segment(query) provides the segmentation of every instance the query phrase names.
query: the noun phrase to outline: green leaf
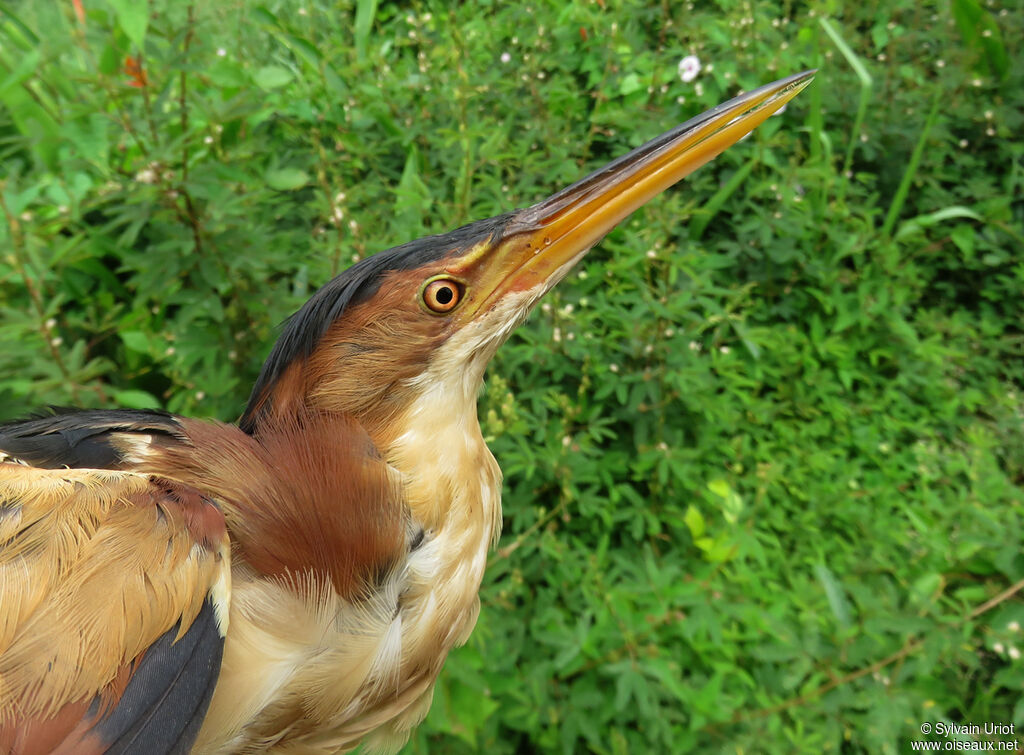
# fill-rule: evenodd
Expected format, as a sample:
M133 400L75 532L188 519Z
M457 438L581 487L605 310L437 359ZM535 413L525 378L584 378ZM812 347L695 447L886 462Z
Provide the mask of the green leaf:
M284 67L271 65L262 67L256 71L253 77L254 82L261 88L267 90L277 89L286 85L293 80L293 73Z
M279 191L292 191L303 187L309 182L310 177L305 171L295 168L281 168L267 171L265 175L265 179L270 188Z
M129 350L140 353L148 354L152 351L150 339L146 333L139 331L125 331L120 333L120 337L122 341Z
M705 531L705 521L699 510L694 505L689 505L684 516L684 521L688 528L691 535L695 540L703 535Z
M20 57L17 66L0 82L0 101L5 101L4 96L7 91L12 88L18 86L32 75L35 71L41 59L41 53L37 50L32 50Z
M725 480L719 479L715 479L708 482L707 487L714 494L723 499L729 496L732 492L731 488Z
M620 83L619 91L621 95L625 96L631 94L636 91L640 90L643 86L639 76L635 73L630 73L624 77Z
M729 485L725 480L720 479L716 479L709 482L707 486L710 491L722 499L722 513L727 522L731 524L736 523L743 509L743 503L742 499Z
M132 389L126 389L113 392L114 402L121 407L133 409L145 409L158 408L162 405L159 400L151 394L145 391Z
M409 228L422 229L422 219L431 202L430 191L420 176L420 163L419 152L415 144L409 147L401 178L395 192L394 215L403 226Z
M952 12L958 29L967 44L979 53L985 69L999 79L1004 79L1009 71L1009 57L1002 39L1001 30L992 15L976 0L952 0Z
M120 26L125 34L138 49L142 49L146 34L149 18L149 0L107 0L114 9Z
M814 572L825 592L830 608L838 623L844 628L850 625L850 609L843 588L829 568L823 563L814 565Z
M903 222L895 234L897 240L905 238L924 228L930 227L948 220L964 218L984 222L984 218L973 210L962 206L951 206L937 211L918 216Z

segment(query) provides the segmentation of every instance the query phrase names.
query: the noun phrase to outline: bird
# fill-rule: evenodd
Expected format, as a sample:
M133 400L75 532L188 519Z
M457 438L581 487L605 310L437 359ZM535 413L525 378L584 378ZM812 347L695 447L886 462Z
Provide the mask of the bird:
M746 135L810 84L815 71L806 71L738 96L638 147L548 198L527 207L398 246L363 259L321 287L282 327L237 424L186 418L159 411L54 409L0 427L0 753L275 753L396 752L426 715L439 672L449 652L467 640L479 614L478 590L501 525L501 472L481 433L475 405L489 360L540 299L606 234L633 211Z

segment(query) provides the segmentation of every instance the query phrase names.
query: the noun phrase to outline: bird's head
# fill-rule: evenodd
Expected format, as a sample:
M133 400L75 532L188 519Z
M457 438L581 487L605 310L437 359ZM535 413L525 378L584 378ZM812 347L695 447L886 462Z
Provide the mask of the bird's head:
M449 233L420 239L365 258L326 284L290 319L261 372L240 424L251 433L268 417L305 408L348 413L358 419L375 437L412 403L429 391L453 406L474 408L485 367L497 349L546 292L560 281L588 250L634 210L735 143L800 92L810 81L814 72L805 72L743 94L673 129L531 207L467 225Z

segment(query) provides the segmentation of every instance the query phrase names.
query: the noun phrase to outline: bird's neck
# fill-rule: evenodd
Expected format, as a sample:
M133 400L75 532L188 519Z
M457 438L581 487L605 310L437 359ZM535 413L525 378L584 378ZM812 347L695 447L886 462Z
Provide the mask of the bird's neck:
M423 395L406 408L389 431L390 439L380 447L386 460L403 475L406 501L414 519L429 532L454 529L471 535L486 547L500 534L501 518L500 492L501 488L501 471L483 439L477 419L475 402L446 401L442 391Z
M501 532L501 471L483 439L477 419L475 395L468 397L458 390L444 389L446 381L427 381L435 387L420 393L391 425L393 435L380 443L387 462L402 474L406 501L414 523L424 528L423 545L410 554L407 570L410 609L422 613L406 640L409 648L432 648L442 661L449 649L466 641L477 619L479 608L478 592L484 572L488 550Z

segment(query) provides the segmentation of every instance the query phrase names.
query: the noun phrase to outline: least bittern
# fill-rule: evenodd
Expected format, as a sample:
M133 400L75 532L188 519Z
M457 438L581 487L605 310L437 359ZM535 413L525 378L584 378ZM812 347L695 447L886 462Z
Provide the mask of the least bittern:
M264 366L238 426L144 411L86 411L37 417L0 428L0 744L3 753L198 752L339 753L364 742L374 752L397 751L428 711L436 678L449 651L466 640L477 618L486 553L501 528L501 472L481 437L475 403L488 360L541 297L623 218L748 133L808 85L810 71L746 93L664 134L532 207L396 247L363 260L325 285L289 321Z

